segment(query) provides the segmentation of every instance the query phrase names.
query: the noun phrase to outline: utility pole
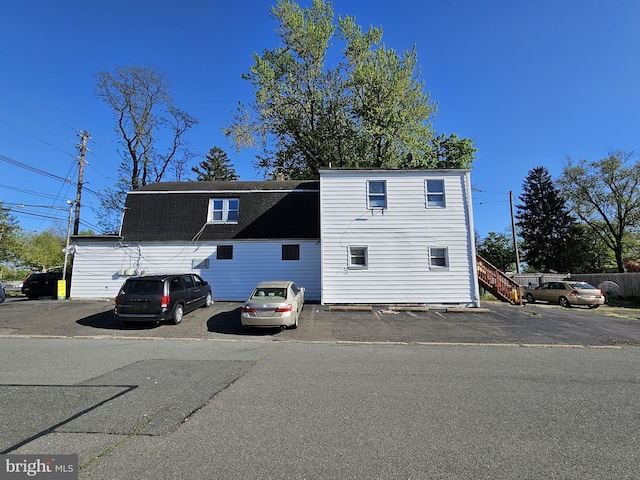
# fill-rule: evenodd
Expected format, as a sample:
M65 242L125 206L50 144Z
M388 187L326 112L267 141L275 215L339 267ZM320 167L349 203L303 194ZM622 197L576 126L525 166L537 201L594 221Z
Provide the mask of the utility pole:
M513 195L512 191L509 192L510 198L510 203L511 217L512 229L513 243L515 252L516 264L516 273L520 274L519 256L517 239L515 223L513 209Z
M83 182L83 177L85 161L85 154L87 150L87 141L90 137L88 131L84 131L80 134L81 142L79 146L80 150L78 179L76 199L75 202L75 217L73 233L74 235L78 235L79 231L80 215L81 198Z

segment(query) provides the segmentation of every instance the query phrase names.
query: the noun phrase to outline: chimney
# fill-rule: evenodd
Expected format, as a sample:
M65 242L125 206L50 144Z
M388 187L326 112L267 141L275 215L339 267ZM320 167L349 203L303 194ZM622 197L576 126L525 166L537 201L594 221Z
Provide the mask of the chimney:
M276 175L276 181L284 181L284 174L282 172L278 172Z

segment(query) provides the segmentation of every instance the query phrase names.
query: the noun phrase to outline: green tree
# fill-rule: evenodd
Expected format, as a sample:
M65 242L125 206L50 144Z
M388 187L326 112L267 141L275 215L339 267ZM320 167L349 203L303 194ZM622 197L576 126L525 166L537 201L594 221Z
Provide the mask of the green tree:
M15 251L16 245L16 233L20 231L17 220L10 212L10 208L5 207L3 202L0 202L0 263L5 264L10 264L15 263L16 259Z
M615 265L615 262L611 253L598 235L589 227L582 223L577 223L572 226L570 234L569 247L571 254L569 258L569 267L567 271L573 273L600 273Z
M200 162L196 167L192 167L192 171L197 174L196 181L236 181L240 178L236 173L234 168L230 164L230 160L225 152L218 147L212 147L206 156L204 161Z
M617 151L598 161L581 160L575 164L570 157L563 170L563 174L559 181L564 195L572 211L600 237L603 242L614 254L618 271L624 272L624 256L625 244L629 234L636 233L640 227L640 164L634 152Z
M44 271L62 269L64 261L64 256L65 238L50 230L39 232L26 232L22 230L17 233L18 247L15 252L21 266L29 267L31 270Z
M115 130L123 150L119 151L122 161L119 167L119 180L113 188L105 189L101 198L101 208L104 213L100 225L111 231L117 228L121 213L126 192L132 189L136 189L149 183L161 181L171 174L178 181L187 162L193 155L188 149L183 137L188 130L198 123L195 118L175 106L170 91L170 84L163 74L150 67L124 66L115 68L113 73L107 72L99 72L95 74L96 80L95 95L111 108L115 121Z
M313 0L311 8L301 8L293 0L280 0L270 13L279 23L278 35L282 46L253 56L254 64L243 78L251 82L254 88L255 101L249 108L241 103L224 131L238 149L245 147L258 147L257 166L268 173L283 172L290 178L317 178L319 169L332 165L338 167L373 167L434 168L438 166L437 155L431 143L433 138L432 121L437 109L419 78L416 48L400 53L382 46L382 28L371 27L365 32L355 22L354 16L339 17L335 24L332 3L321 0ZM342 45L343 60L330 67L326 65L329 49L335 42ZM466 166L471 164L466 156L463 161Z
M512 237L507 235L495 232L489 232L488 236L480 241L477 246L477 251L479 255L501 271L514 271L516 259Z
M575 223L575 218L571 215L559 190L553 182L548 170L544 167L537 167L529 171L523 185L523 193L519 197L521 204L517 205L516 221L522 241L521 247L524 254L523 259L529 266L538 271L549 271L568 272L571 266L572 246L570 239L572 228Z

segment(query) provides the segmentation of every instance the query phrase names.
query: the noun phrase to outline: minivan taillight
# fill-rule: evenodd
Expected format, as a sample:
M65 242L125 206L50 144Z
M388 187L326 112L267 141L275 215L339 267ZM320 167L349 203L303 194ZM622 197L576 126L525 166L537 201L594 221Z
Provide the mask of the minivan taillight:
M161 303L161 307L164 308L168 307L170 303L170 296L166 295L164 296L162 296Z

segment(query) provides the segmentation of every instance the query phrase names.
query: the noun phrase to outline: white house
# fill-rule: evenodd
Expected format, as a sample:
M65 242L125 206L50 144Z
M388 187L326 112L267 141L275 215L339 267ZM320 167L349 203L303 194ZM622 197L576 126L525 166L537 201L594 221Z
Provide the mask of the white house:
M357 304L415 304L479 306L479 292L477 276L472 214L470 175L468 170L337 170L329 169L320 171L320 217L322 302L328 304L352 303Z
M114 298L127 276L175 271L198 273L212 285L214 300L239 301L246 299L254 285L263 280L289 279L306 288L306 299L327 304L405 304L479 306L469 173L465 170L357 170L329 169L320 171L320 181L202 182L171 182L151 184L128 193L120 235L73 237L74 259L70 298Z
M306 288L306 298L317 301L321 299L319 268L320 258L318 182L284 181L258 182L171 182L151 184L128 193L120 236L73 237L74 259L70 298L113 298L127 277L133 275L173 272L196 272L211 284L214 300L238 301L246 299L259 281L289 279Z

